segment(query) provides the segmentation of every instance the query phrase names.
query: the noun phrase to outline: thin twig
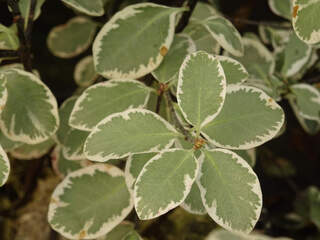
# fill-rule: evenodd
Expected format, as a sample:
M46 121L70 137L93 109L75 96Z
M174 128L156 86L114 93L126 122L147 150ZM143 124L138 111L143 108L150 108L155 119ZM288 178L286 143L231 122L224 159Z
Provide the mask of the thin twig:
M158 115L160 111L160 108L163 96L163 93L159 94L161 95L158 95L157 100L155 113L156 112Z
M35 13L35 9L37 4L37 0L31 0L30 7L29 15L28 18L27 27L25 33L27 42L31 43L31 35L34 21Z
M184 29L188 24L193 11L196 6L196 5L198 1L196 0L188 0L187 5L187 6L189 9L189 10L184 12L179 21L176 27L175 32L178 33L182 32Z
M249 25L256 26L260 26L260 25L268 27L272 27L278 29L288 30L292 29L292 26L284 26L280 24L264 21L257 21L246 19L239 18L235 18L228 16L224 16L232 22L235 23L243 23Z
M18 51L12 50L0 50L0 58L8 58L6 57L10 58L14 58L19 57Z
M174 123L174 124L185 137L185 140L189 142L194 143L193 137L192 136L189 131L185 129L183 125L181 123L176 114L172 101L173 101L170 95L169 91L165 91L163 94L166 99L171 116Z

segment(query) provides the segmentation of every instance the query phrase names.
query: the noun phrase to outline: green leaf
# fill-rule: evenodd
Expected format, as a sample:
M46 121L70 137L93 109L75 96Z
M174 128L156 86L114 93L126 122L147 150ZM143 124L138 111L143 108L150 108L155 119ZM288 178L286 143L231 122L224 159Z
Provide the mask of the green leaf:
M86 166L86 160L78 161L71 161L65 158L63 155L62 151L61 146L57 145L54 149L51 155L51 158L52 166L56 174L62 178L62 179L67 175L72 172L82 168Z
M226 92L226 81L224 72L218 60L213 56L201 51L189 55L184 61L180 69L177 94L178 103L186 120L190 123L194 125L197 130L200 130L201 126L206 124L216 117L219 113L223 105Z
M318 133L320 129L320 122L318 121L317 121L306 119L302 117L297 105L295 98L293 95L288 95L290 96L286 96L293 111L303 129L309 134L312 135L314 135Z
M95 71L93 61L93 57L91 56L87 56L79 61L76 66L75 68L74 75L74 79L77 85L83 87L87 87L91 85L95 82L98 77L98 75Z
M320 92L314 87L308 84L302 83L298 84L290 85L290 89L295 97L297 108L301 116L306 119L313 120L320 122Z
M127 160L126 162L125 171L125 177L126 183L129 189L133 189L135 182L144 166L150 159L154 157L157 153L141 153L143 154L138 154L130 155Z
M49 33L47 41L48 47L53 54L58 57L63 58L71 58L76 56L82 53L87 50L91 43L94 37L97 28L97 24L92 21L88 18L84 17L74 17L65 24L54 27Z
M320 229L320 192L316 187L312 186L313 187L309 187L308 192L309 201L310 207L310 218L313 223Z
M248 233L252 231L260 215L262 204L262 195L258 178L246 161L231 151L224 149L216 149L212 150L203 150L203 154L201 158L201 167L198 180L202 198L204 205L207 210L209 215L221 226L226 229L233 232Z
M101 0L89 0L91 1L85 0L62 0L62 2L76 10L82 13L84 13L91 16L101 16L104 14L104 10L103 1Z
M36 144L44 141L51 137L56 131L59 125L59 121L57 103L55 98L47 86L37 77L35 75L22 70L15 69L11 69L0 73L0 82L6 80L6 86L8 93L8 97L6 105L1 115L0 121L2 132L9 138L14 141L18 141L30 144Z
M243 56L244 50L240 33L237 30L232 24L231 22L223 17L219 16L215 16L207 19L203 23L209 32L224 49L232 54L232 55L237 56Z
M269 0L268 2L269 6L273 13L274 13L277 15L287 19L291 21L292 13L292 0Z
M163 149L167 149L173 144L175 137L180 136L180 134L167 122L156 114L148 110L136 109L132 109L110 115L100 122L90 134L85 143L85 154L87 158L93 161L103 162L112 159L122 158L135 153L140 153L157 152Z
M289 40L284 49L284 61L281 72L284 77L291 77L297 73L301 71L301 70L308 62L311 56L312 52L312 48L308 45L306 44L297 37L295 33L292 33L289 38Z
M144 84L134 80L122 79L118 79L116 80L112 80L96 84L85 90L76 102L71 114L69 122L72 127L85 131L92 131L95 126L103 119L111 114L124 111L130 108L143 108L147 103L150 93L150 89L145 86Z
M134 196L135 208L139 218L143 220L155 218L165 213L181 204L187 196L190 191L197 174L198 168L198 163L193 155L193 151L176 149L172 149L161 152L145 164L135 184L134 191Z
M275 66L274 58L268 49L260 42L256 40L248 38L243 38L242 40L244 47L244 54L242 57L232 56L231 57L243 64L243 65L250 75L250 78L263 79L267 76L273 74Z
M77 99L77 97L76 96L72 96L64 101L61 105L59 109L59 113L60 123L59 127L56 133L56 139L59 144L63 145L70 129L71 129L71 126L69 126L69 119L73 108Z
M1 77L1 71L0 73L0 115L3 110L7 102L8 96L8 92L6 87L7 81Z
M182 8L171 8L151 3L141 3L128 6L114 15L104 26L96 37L93 47L93 53L94 61L97 72L107 78L138 78L151 72L157 68L160 64L170 47L174 37L175 19L176 14L186 9Z
M308 44L316 44L320 42L320 23L318 20L318 15L320 11L320 0L312 0L314 1L306 0L293 0L293 16L292 20L294 29L298 37L302 40Z
M11 151L10 152L11 155L15 158L21 160L25 160L38 159L40 158L49 152L49 151L53 146L55 142L54 141L52 138L49 138L49 139L43 142L36 144L32 145L28 144L24 144L18 147Z
M64 236L71 239L90 239L99 237L109 232L125 218L129 214L133 207L132 197L126 186L123 172L119 169L111 165L103 164L97 164L78 170L69 174L57 187L53 193L49 206L48 219L52 228Z
M178 79L178 75L179 69L183 61L187 55L193 52L195 52L196 49L194 44L191 38L187 35L183 34L178 34L180 35L176 35L168 53L164 58L164 59L160 65L156 70L152 72L152 74L159 82L164 83L174 80Z
M198 2L193 12L192 13L191 19L202 20L204 20L215 15L217 15L219 14L217 10L215 8L208 4L203 2Z
M25 30L27 27L30 15L30 9L32 0L19 0L19 5L22 17L24 17L25 21ZM37 19L40 16L41 12L41 8L45 1L46 0L37 0L35 8L34 18L33 21Z
M248 79L249 75L245 68L244 68L242 64L235 60L229 57L223 56L216 56L216 57L220 63L224 71L227 83L227 85L232 84L241 84L243 83Z
M223 107L219 115L212 121L202 128L202 132L210 142L216 146L231 149L248 149L253 148L262 144L276 136L284 122L284 114L282 109L275 101L259 89L253 87L234 85L230 85L227 89L226 99Z
M74 129L70 128L70 130L66 133L65 140L62 146L63 152L64 157L68 159L69 160L82 160L86 158L84 154L84 145L87 138L90 132L78 130L79 129Z
M19 38L18 38L16 30L15 25L10 26L12 27L7 27L1 24L0 25L0 49L3 50L17 50L19 46Z
M202 202L200 190L198 185L197 182L194 182L188 195L184 201L180 206L187 211L193 214L202 215L206 214L207 212Z
M193 41L196 47L197 52L198 51L204 51L210 54L219 54L220 50L220 46L218 43L212 36L208 31L205 26L196 22L192 21L190 21L190 22L185 29L183 33L189 36Z
M132 232L134 232L134 225L130 222L124 221L118 225L110 232L106 235L97 239L98 240L125 240L125 237Z
M3 149L0 144L0 187L4 185L6 182L9 176L10 170L10 163L6 153L5 153Z
M7 151L11 151L20 146L24 143L21 142L13 141L6 137L2 132L1 130L0 132L0 144L4 150L4 151L9 152Z
M254 167L256 162L256 152L254 148L253 149L245 150L233 150L233 152L240 156L243 159L252 167Z

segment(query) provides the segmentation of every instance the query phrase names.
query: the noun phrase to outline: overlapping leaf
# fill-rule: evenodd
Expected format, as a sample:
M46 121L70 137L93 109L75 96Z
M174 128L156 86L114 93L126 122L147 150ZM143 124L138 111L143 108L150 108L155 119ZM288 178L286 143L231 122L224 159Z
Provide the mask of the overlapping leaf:
M231 151L223 149L216 149L214 150L203 150L202 160L200 174L198 181L200 188L203 203L210 216L220 225L226 229L233 232L248 233L252 231L260 215L262 204L262 195L259 182L257 177L246 161Z
M78 11L86 14L92 16L102 16L104 13L104 9L103 5L104 1L102 0L89 0L91 1L83 0L61 0L68 6L69 6Z
M284 121L284 113L280 106L271 98L259 89L253 87L233 85L230 85L227 89L226 99L219 115L209 123L202 128L203 135L216 146L232 149L249 149L258 146L275 137L282 126Z
M0 73L0 81L6 80L6 86L8 93L8 97L7 102L0 119L2 132L9 138L14 141L18 141L30 144L36 144L45 141L55 133L59 125L58 109L56 100L50 90L41 82L39 78L32 74L19 69L11 69Z
M65 58L71 58L76 56L85 51L90 45L93 39L94 35L96 31L97 24L85 17L75 17L68 21L66 24L57 26L52 29L48 36L47 43L49 48L54 55L58 57Z
M10 163L6 153L4 151L2 147L0 145L0 187L4 185L7 180L9 176L10 170Z
M69 120L70 125L75 128L86 131L90 131L103 119L111 114L124 111L130 108L141 108L146 105L149 97L150 91L144 84L134 80L124 79L118 79L96 84L85 90L76 102Z
M201 126L211 121L220 111L224 102L226 87L226 81L224 72L218 60L213 56L201 51L189 55L185 60L180 68L178 86L177 97L178 103L186 120L193 124L197 130L200 130Z
M115 159L122 158L131 154L137 153L156 152L169 147L173 144L175 137L180 135L170 124L156 114L148 110L136 109L131 109L126 111L108 116L97 125L88 137L85 144L85 155L91 160L101 162L111 159Z
M247 80L249 75L248 74L248 73L241 63L229 57L223 56L216 56L216 57L220 63L224 71L227 83L227 85L232 84L241 84Z
M207 213L207 212L203 204L199 187L197 183L198 182L194 182L190 191L188 195L184 201L181 205L182 208L191 213L194 214L202 215Z
M151 3L142 3L128 6L114 15L109 22L106 23L99 33L93 45L93 54L95 66L98 73L108 78L138 78L149 73L158 67L169 49L173 40L175 24L175 15L185 9L171 8Z
M189 193L196 176L198 168L198 163L193 155L193 151L178 149L170 149L172 150L167 150L158 154L145 164L135 184L134 193L135 209L140 219L151 219L159 216L174 208L182 203Z
M277 15L283 17L289 20L291 20L293 7L292 6L292 0L270 0L268 1L270 9Z
M67 238L72 239L90 239L99 237L109 232L125 218L129 214L133 207L132 197L126 186L123 172L119 169L111 165L96 164L76 171L69 174L57 187L52 195L49 207L48 219L51 227Z
M15 25L10 26L12 27L7 27L1 24L0 25L0 49L10 50L14 50L18 49L19 45L19 41L18 37L16 33L16 29Z

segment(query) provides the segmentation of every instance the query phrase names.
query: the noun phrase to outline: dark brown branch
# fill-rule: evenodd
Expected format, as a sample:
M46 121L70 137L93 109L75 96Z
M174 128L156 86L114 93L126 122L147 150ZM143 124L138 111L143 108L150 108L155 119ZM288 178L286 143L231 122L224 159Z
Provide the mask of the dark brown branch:
M14 58L19 57L18 51L12 50L0 50L0 58L8 58L6 57L10 58Z
M165 91L164 93L164 97L165 97L169 108L172 119L172 120L174 124L181 133L185 136L185 140L194 144L194 141L192 136L189 131L185 129L183 125L181 123L176 114L172 101L173 101L170 95L169 91Z
M27 42L31 43L31 36L34 20L35 14L35 10L37 2L37 0L31 0L30 7L30 9L28 18L27 27L25 33Z
M188 24L193 11L196 6L197 2L197 0L188 0L187 5L187 6L189 9L189 10L184 12L179 21L176 27L175 32L178 33L182 32L184 29Z
M245 19L239 18L235 18L228 16L224 16L232 22L236 24L237 23L242 23L247 25L258 26L263 25L261 26L272 27L278 29L288 30L292 29L292 26L284 26L280 24L264 21L257 21Z

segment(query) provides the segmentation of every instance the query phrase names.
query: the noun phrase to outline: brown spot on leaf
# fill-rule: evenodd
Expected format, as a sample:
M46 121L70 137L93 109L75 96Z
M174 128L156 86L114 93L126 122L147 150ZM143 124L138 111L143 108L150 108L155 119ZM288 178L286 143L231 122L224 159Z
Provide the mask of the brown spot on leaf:
M293 14L292 15L294 19L297 15L297 11L298 13L299 6L295 5L297 6L294 6L293 10Z
M272 103L273 101L272 97L271 99L270 97L268 100L269 103Z
M160 54L161 56L165 56L168 52L168 49L164 46L162 46L160 50Z
M58 202L58 200L54 198L51 198L50 203L55 204L59 203Z
M79 239L84 239L86 236L86 231L84 230L82 230L79 235Z

